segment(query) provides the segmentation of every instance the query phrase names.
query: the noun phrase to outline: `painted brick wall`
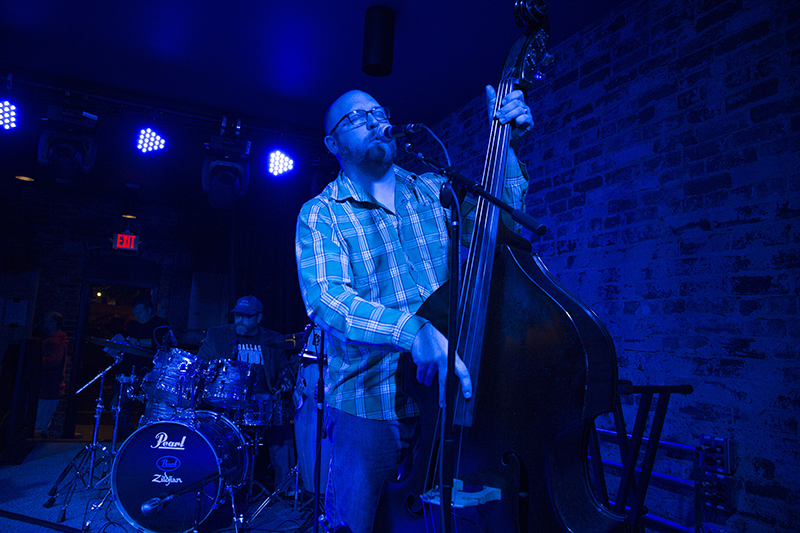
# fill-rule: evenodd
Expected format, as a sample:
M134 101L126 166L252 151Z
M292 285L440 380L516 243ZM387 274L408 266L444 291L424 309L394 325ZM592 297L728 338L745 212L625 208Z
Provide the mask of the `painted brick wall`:
M599 314L616 342L621 377L640 385L691 384L694 394L672 396L662 440L694 447L704 434L732 439L735 447L735 513L706 513L706 520L725 524L729 531L797 531L800 518L798 411L800 407L800 322L798 318L800 207L798 64L800 60L800 4L781 0L631 0L601 21L550 51L557 57L545 80L527 95L537 126L520 151L531 175L527 209L551 228L548 235L533 245L560 281ZM487 119L482 95L434 126L466 175L480 176ZM688 528L694 527L694 490L684 484L654 479L646 503L653 513ZM654 470L690 481L695 458L690 448L662 447ZM636 405L626 397L626 418L631 428ZM437 155L436 149L423 140L418 147Z

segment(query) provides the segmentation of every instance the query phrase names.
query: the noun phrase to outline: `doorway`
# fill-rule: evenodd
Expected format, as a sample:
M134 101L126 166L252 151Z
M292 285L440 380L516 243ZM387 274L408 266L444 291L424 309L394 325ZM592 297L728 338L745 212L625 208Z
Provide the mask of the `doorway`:
M83 287L81 311L77 333L73 367L77 375L70 377L71 389L75 391L67 408L67 417L64 434L82 434L82 440L92 440L99 399L101 407L98 429L98 442L111 441L114 427L114 413L112 409L115 392L120 389L116 385L118 371L111 367L116 361L109 353L107 341L117 334L124 335L127 324L134 319L132 304L137 297L149 296L153 302L157 302L157 287L153 285L120 283L86 280ZM132 411L136 420L141 413L143 406L135 401ZM140 377L144 369L136 369L134 373Z

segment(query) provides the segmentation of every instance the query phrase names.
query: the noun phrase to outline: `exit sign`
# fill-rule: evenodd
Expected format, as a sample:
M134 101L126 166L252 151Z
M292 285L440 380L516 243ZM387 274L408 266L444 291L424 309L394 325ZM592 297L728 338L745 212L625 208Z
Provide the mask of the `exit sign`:
M139 236L129 233L120 233L114 235L113 240L113 249L138 250L139 240Z

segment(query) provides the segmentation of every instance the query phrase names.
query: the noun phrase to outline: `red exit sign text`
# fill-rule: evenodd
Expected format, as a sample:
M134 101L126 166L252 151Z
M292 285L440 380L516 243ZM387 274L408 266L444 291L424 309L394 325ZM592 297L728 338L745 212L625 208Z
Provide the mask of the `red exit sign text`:
M138 250L139 239L137 235L132 234L128 233L121 233L119 234L115 234L113 238L113 248L117 249L134 250Z

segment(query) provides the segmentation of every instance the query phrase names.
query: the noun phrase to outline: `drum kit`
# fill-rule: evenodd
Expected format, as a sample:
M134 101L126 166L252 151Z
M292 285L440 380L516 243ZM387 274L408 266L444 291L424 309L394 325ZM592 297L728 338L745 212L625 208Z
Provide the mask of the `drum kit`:
M245 530L266 505L294 480L296 509L301 467L316 459L307 457L308 407L297 415L304 420L303 435L294 434L306 446L298 448L298 463L278 486L248 519L236 512L234 493L247 486L247 503L253 483L253 465L262 436L271 427L287 425L296 415L297 399L308 397L308 392L294 390L295 406L282 390L270 395L254 395L255 371L247 362L223 359L206 362L193 354L174 347L161 347L153 358L153 368L141 378L134 375L118 375L120 401L123 394L145 402L145 408L137 429L116 449L116 435L119 419L119 400L114 410L114 432L110 450L97 442L99 420L103 410L102 389L105 374L121 361L123 353L150 356L152 352L128 343L88 337L89 342L120 352L113 363L80 389L78 393L100 378L101 388L97 401L93 439L63 471L52 488L46 507L52 506L57 496L67 491L59 522L63 522L72 493L80 481L89 490L110 481L110 490L99 504L94 506L95 515L111 497L125 519L139 530L156 533L195 531L214 509L230 501L237 532L240 526ZM301 368L295 389L306 383L308 361L316 358L317 349L312 344L320 338L309 324L300 343ZM309 490L315 487L313 479L304 474L303 483ZM71 472L74 476L65 484L61 484ZM98 481L94 472L103 467ZM320 493L318 483L314 495Z

